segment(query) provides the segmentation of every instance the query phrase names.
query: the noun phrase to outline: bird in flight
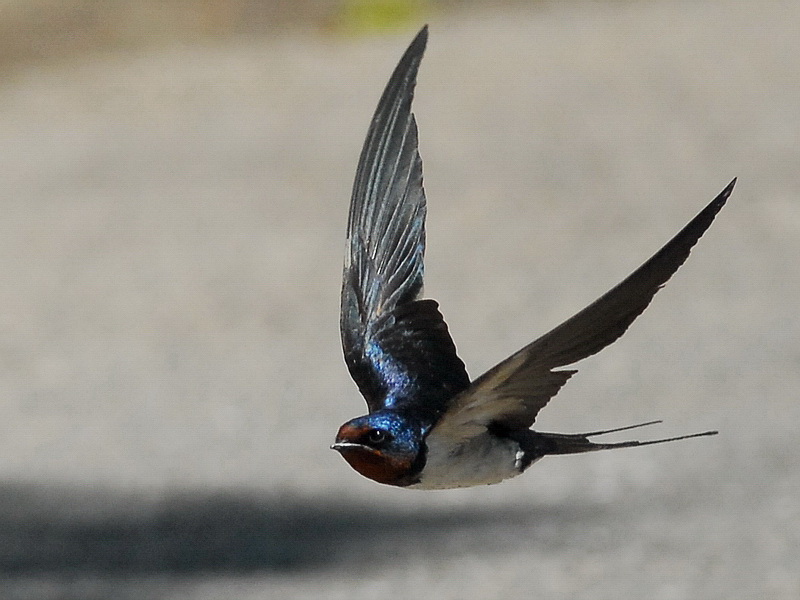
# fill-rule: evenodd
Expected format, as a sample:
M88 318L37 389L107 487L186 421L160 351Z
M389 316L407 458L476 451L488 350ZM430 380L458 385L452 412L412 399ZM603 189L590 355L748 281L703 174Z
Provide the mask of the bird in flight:
M548 433L530 430L539 412L577 370L562 368L596 353L619 338L684 261L724 205L735 184L735 179L666 245L618 285L572 317L518 351L471 382L435 300L422 298L426 205L415 118L411 110L416 77L427 41L427 25L417 34L393 72L373 116L358 163L350 205L341 300L340 328L346 366L367 403L369 413L342 424L332 445L359 474L383 484L420 489L446 489L496 483L520 474L543 456L647 445L716 434L715 430L657 440L605 443L590 441L593 436L650 425L659 421L608 430L577 434Z

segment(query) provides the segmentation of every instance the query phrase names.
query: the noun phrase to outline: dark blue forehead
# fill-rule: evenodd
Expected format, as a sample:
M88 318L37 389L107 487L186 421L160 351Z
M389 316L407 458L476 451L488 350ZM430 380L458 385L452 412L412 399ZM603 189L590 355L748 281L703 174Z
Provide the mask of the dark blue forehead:
M395 439L399 444L411 447L418 447L423 433L422 429L416 421L396 412L389 410L383 410L353 420L349 423L355 426L365 426L388 431Z

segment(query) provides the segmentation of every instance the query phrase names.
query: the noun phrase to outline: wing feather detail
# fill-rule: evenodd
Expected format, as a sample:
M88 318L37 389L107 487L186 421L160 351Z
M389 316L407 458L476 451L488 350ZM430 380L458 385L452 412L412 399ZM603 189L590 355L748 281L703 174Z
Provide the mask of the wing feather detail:
M474 381L470 387L454 399L445 416L436 426L435 431L453 438L465 439L482 432L489 424L510 430L528 428L534 423L538 413L577 370L553 370L572 364L598 352L618 339L649 304L654 296L686 260L692 248L708 228L729 197L735 184L735 178L727 187L659 251L618 285L572 317L501 362Z
M371 412L386 407L413 406L420 414L428 413L431 421L438 417L452 397L469 385L469 380L436 303L431 300L419 300L423 288L426 202L422 178L422 163L418 150L417 126L411 107L418 69L426 46L427 32L426 26L416 36L399 62L384 91L370 125L356 172L348 221L346 254L342 288L340 328L346 364Z

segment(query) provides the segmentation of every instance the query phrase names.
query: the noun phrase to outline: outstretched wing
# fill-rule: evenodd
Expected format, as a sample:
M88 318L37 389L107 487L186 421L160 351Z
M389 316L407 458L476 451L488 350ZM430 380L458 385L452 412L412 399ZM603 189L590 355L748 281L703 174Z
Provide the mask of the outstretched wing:
M489 425L510 430L531 427L538 413L577 370L552 370L573 363L596 353L617 340L649 304L654 296L689 256L691 249L711 224L731 193L735 183L735 178L727 187L666 245L623 281L586 308L494 367L480 377L463 393L453 400L453 404L436 427L436 432L458 439L464 439L481 432Z
M358 164L350 206L347 246L342 288L340 325L345 361L371 412L384 407L413 406L422 413L429 412L435 419L453 396L469 386L469 380L435 301L418 299L422 291L426 204L422 180L422 163L418 152L417 129L411 106L417 73L427 41L426 26L417 35L399 62L384 91L372 120Z

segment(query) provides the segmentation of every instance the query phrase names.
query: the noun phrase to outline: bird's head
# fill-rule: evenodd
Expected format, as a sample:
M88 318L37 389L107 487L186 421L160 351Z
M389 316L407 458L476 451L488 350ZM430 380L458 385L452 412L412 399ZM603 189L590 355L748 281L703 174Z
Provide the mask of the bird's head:
M414 483L425 462L425 456L422 427L413 420L395 412L386 410L377 412L351 420L340 427L335 442L330 448L338 451L351 466L362 475L377 482L391 485L404 486Z

